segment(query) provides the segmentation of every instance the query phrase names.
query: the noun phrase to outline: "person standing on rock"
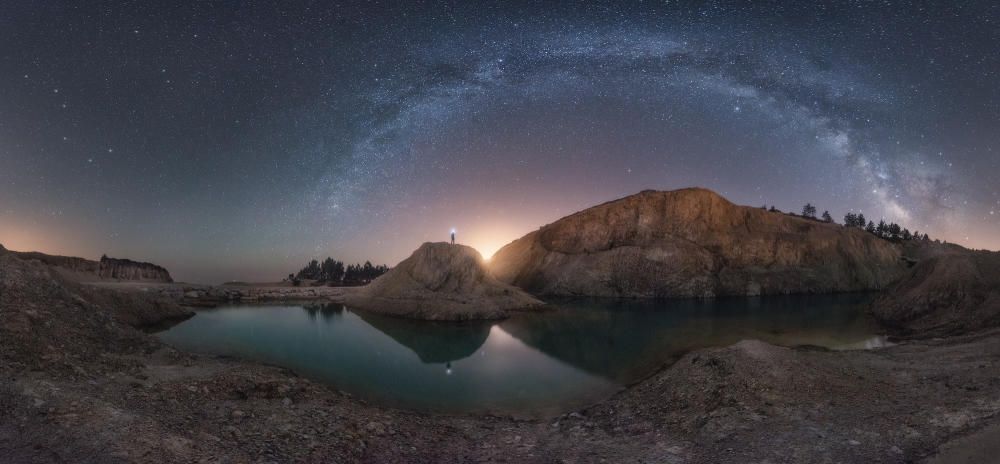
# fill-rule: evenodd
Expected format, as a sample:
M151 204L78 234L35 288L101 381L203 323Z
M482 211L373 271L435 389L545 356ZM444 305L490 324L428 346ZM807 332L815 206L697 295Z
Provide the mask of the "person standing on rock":
M455 231L454 227L452 230L451 228L451 244L455 244L456 229Z

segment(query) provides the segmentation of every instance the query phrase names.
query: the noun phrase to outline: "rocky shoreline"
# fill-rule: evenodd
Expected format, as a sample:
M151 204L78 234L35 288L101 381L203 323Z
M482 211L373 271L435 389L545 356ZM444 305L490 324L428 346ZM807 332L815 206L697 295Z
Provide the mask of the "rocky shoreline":
M443 416L385 408L301 378L286 370L237 360L179 352L135 328L154 321L147 315L181 316L187 310L147 292L121 297L121 292L69 283L42 263L0 255L0 453L7 462L714 462L916 462L934 455L941 445L963 439L963 452L975 452L990 435L979 432L994 423L1000 405L1000 334L994 331L935 340L914 341L874 351L833 352L814 348L782 348L755 341L692 352L648 379L595 406L548 419L523 420L507 417L468 415Z

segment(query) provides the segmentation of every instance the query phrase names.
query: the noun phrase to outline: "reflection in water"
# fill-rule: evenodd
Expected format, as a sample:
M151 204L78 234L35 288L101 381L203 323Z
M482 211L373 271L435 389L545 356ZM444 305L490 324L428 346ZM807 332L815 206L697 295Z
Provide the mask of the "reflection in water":
M450 374L450 362L466 358L474 354L485 343L493 323L486 321L477 321L454 323L415 320L389 317L366 312L358 312L357 315L366 322L401 344L413 350L423 363L447 363Z
M201 311L194 317L158 335L169 343L188 350L240 356L289 367L309 377L334 384L337 388L381 402L405 407L451 411L485 411L543 415L554 414L595 401L648 374L693 348L734 343L751 337L785 345L811 344L837 348L865 348L886 342L876 337L862 310L868 295L844 295L654 301L593 299L556 301L552 311L520 314L503 322L440 323L392 318L350 310L339 305L279 306L238 306Z
M551 312L527 314L501 322L500 327L526 344L579 368L621 383L634 381L691 350L702 347L727 345L751 338L788 346L807 344L836 348L861 342L871 336L876 328L860 309L872 296L856 294L778 296L706 300L568 299L556 302Z
M312 319L316 318L317 312L326 321L330 321L337 317L342 317L343 313L346 309L346 306L336 303L310 303L312 304L307 304L302 307L309 315Z

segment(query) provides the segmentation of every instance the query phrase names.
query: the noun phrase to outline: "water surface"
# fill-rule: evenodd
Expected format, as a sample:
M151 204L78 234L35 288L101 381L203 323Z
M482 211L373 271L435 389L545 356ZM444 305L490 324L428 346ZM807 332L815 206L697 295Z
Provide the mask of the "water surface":
M499 412L530 415L554 414L597 401L658 370L693 348L728 345L749 337L783 345L818 345L836 349L873 347L882 343L862 308L871 296L862 294L657 301L596 299L556 301L551 311L518 315L501 322L439 323L390 318L334 305L310 308L303 306L235 306L199 311L196 316L159 334L167 343L191 351L238 356L288 367L303 375L382 404L447 412Z

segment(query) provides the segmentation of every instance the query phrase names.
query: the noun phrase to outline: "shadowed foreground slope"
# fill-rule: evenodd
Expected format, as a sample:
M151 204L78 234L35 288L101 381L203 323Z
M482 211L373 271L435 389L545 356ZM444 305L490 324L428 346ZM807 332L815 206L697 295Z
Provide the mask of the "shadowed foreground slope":
M946 336L1000 325L1000 253L954 249L921 260L906 277L889 288L872 304L872 313L881 323L900 335L915 337Z

